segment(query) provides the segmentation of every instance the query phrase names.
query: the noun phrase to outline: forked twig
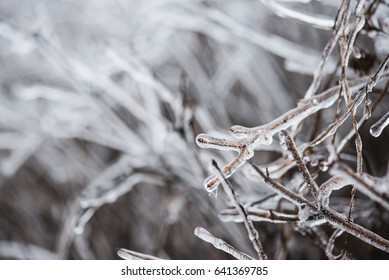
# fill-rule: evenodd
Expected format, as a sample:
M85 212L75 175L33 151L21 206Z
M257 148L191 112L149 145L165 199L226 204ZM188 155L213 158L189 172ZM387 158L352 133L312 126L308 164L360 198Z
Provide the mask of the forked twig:
M331 209L325 206L319 207L313 203L310 202L301 196L290 191L283 186L266 175L258 168L254 164L250 164L254 169L264 180L267 185L286 199L290 201L300 208L303 205L308 208L311 213L319 217L323 217L326 221L335 227L343 230L346 232L351 234L365 242L385 252L389 253L389 241L365 228L348 220L347 218Z

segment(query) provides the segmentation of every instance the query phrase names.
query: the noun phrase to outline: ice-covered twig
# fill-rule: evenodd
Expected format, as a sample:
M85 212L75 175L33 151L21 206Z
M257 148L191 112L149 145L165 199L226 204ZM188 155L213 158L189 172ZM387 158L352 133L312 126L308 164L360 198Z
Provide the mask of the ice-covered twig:
M376 85L381 77L382 76L383 76L385 72L385 68L386 68L389 62L389 52L384 59L380 64L377 70L374 75L370 78L366 86L366 94L370 93Z
M366 20L362 12L362 9L365 4L366 0L362 0L357 3L354 13L357 18L357 19L353 27L348 39L347 46L345 50L345 61L344 61L346 68L348 65L349 59L352 52L357 35L362 29L364 26Z
M249 238L252 243L254 248L258 255L259 259L266 260L267 256L265 252L259 239L259 235L251 220L249 219L247 211L245 207L240 203L236 194L234 190L230 184L226 179L223 174L223 173L218 166L215 160L212 161L212 166L215 171L217 178L220 180L224 190L231 201L243 219Z
M386 84L381 91L381 92L378 98L376 99L371 107L371 109L365 110L364 111L363 115L359 121L357 126L359 130L366 122L370 117L371 113L375 110L380 103L385 94L389 88L389 82L386 82ZM355 134L356 133L354 127L353 129L349 131L349 132L342 140L337 146L336 150L336 154L339 156L344 150L349 143L349 142Z
M214 247L227 253L239 260L253 260L254 258L238 250L223 240L215 237L202 227L197 227L194 232L195 235L201 239L213 245Z
M161 259L150 255L140 253L123 248L119 248L121 249L118 249L117 253L120 258L127 260L159 260Z
M309 171L297 149L295 144L292 138L289 134L287 130L283 130L280 132L281 140L282 141L284 141L288 149L292 155L301 174L308 186L314 198L317 196L319 190L318 186L312 177Z
M385 127L389 125L389 110L382 118L373 125L371 126L370 131L371 135L375 137L379 137L384 129L385 129Z
M277 16L285 18L290 19L296 20L302 23L321 29L325 29L327 30L332 28L334 24L334 20L328 17L324 17L320 15L312 15L300 12L287 7L278 3L278 1L261 0L262 3L273 11Z
M254 222L261 222L280 223L297 222L299 219L297 215L291 214L287 214L272 210L262 209L255 207L250 207L247 209L248 217ZM220 212L219 216L222 221L226 222L230 221L237 222L243 222L243 219L235 209L225 209Z
M335 227L343 230L351 234L369 244L379 249L389 253L389 241L367 229L346 219L344 216L327 207L322 207L320 208L316 205L310 202L301 196L294 193L285 188L284 186L270 178L254 165L251 166L261 175L267 185L269 186L283 197L293 203L297 206L303 206L313 214L323 217L326 221Z
M381 191L377 189L374 185L368 182L363 176L356 174L348 167L344 165L341 165L331 172L333 173L335 172L344 178L349 184L353 184L356 188L359 191L374 201L378 203L383 207L389 211L389 194Z
M344 252L341 252L340 255L336 256L333 255L333 251L335 244L334 244L336 239L344 233L345 232L341 229L336 229L328 241L327 246L325 252L326 256L331 260L337 260L345 256Z
M318 203L320 207L325 206L323 207L328 207L329 205L329 198L332 192L332 191L341 189L342 188L346 185L351 183L340 176L333 176L328 180L320 186L317 198Z
M347 11L345 1L342 1L337 13L335 20L333 29L330 40L327 43L322 53L322 56L320 61L314 72L312 82L305 94L305 98L309 98L316 94L321 82L323 74L324 69L333 50L335 46L341 35L341 31L342 19L344 15Z
M332 135L336 132L337 128L343 124L352 111L355 111L361 103L365 97L367 92L371 92L376 84L378 80L381 76L380 72L384 73L382 69L383 69L382 65L389 62L389 55L377 70L376 74L371 77L367 83L364 89L359 91L355 97L346 111L335 121L331 124L321 133L313 140L310 142L309 146L315 146L325 140L328 136ZM382 75L382 79L383 77L387 78L387 75ZM351 88L348 89L351 91Z
M263 173L258 167L250 162L250 164L253 168L264 180L273 190L274 191L282 197L297 206L306 205L310 210L314 210L315 209L315 205L311 202L302 196L291 191L284 187L284 186Z

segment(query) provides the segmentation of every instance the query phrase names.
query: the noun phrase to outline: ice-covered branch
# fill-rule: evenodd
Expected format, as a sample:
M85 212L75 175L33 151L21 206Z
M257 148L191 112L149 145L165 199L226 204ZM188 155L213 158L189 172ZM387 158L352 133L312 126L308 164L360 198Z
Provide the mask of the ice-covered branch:
M255 207L250 207L247 209L248 217L254 222L260 222L281 223L296 222L300 220L297 215L287 214L272 210L262 209ZM226 222L230 221L237 222L243 222L243 219L236 210L232 209L226 209L221 211L219 215L222 221Z
M314 198L315 197L316 197L318 193L319 189L316 183L312 177L299 152L297 149L293 139L292 138L289 134L287 130L282 130L280 133L280 140L285 142L286 145L288 149L292 155L301 174L308 186Z
M214 247L227 253L239 260L253 260L254 258L238 250L223 240L215 237L202 227L197 227L194 232L195 235L201 239L213 245Z
M370 198L372 200L378 203L387 210L389 211L389 193L381 190L377 188L377 182L373 183L369 182L362 176L353 172L350 168L342 164L330 173L337 173L341 176L346 180L348 184L353 184L356 188L359 191Z
M249 238L253 245L258 255L259 259L264 260L268 258L265 252L259 239L259 235L251 220L249 219L248 214L246 209L239 201L237 195L232 187L226 179L215 161L213 159L212 165L217 177L221 183L225 192L231 201L234 206L237 210L242 218L248 234Z
M320 207L308 201L304 198L286 189L284 186L270 178L254 165L252 165L257 172L261 175L265 182L269 186L276 192L286 199L290 201L299 207L301 212L301 207L306 208L302 211L310 215L314 215L323 217L326 221L335 227L343 230L351 234L369 244L379 249L389 253L389 241L376 234L369 230L361 226L350 221L344 216L327 207ZM307 218L306 216L303 218Z
M241 166L254 155L254 151L257 146L264 145L268 145L272 143L274 135L283 130L302 121L309 116L323 109L330 108L338 99L338 91L341 86L336 86L310 99L304 99L298 103L297 107L289 111L267 124L261 126L250 128L239 126L232 126L229 131L237 140L232 140L213 137L206 134L201 134L196 137L196 141L197 145L203 148L214 148L216 149L238 151L238 155L228 164L223 167L223 176L229 177ZM352 94L358 93L350 107L339 119L311 142L309 146L314 146L320 143L329 135L333 134L340 125L344 123L350 112L355 109L363 100L365 92L361 90L368 80L368 77L363 77L349 82L349 89ZM219 184L219 179L214 175L212 175L205 180L204 185L205 189L210 192L214 192ZM387 78L387 73L383 77Z
M324 17L320 15L312 15L294 10L278 3L278 1L269 0L261 0L262 3L273 11L277 16L285 18L290 19L296 20L302 23L307 24L314 27L327 30L332 28L334 24L334 20L328 17Z

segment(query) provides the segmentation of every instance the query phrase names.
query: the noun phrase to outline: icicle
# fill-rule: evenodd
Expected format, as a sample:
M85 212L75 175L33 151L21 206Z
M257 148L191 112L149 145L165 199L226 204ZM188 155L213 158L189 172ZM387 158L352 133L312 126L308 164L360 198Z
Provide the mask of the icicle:
M384 129L385 129L385 127L389 125L389 112L388 112L377 122L372 126L371 125L370 131L371 135L375 137L379 137Z

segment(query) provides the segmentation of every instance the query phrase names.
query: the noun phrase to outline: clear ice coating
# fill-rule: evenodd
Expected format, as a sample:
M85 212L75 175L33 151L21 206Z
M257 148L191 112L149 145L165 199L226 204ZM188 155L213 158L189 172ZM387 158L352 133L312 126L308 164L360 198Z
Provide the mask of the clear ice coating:
M252 260L253 258L246 254L239 251L227 243L223 240L214 236L209 232L205 229L201 227L197 227L196 229L195 227L194 233L197 237L211 244L216 248L221 250L235 257L236 259L241 260Z
M213 137L206 134L199 134L196 138L196 143L199 147L204 148L212 148L222 150L232 150L239 151L239 145L236 141L225 139Z
M121 249L118 249L117 253L120 258L127 260L159 260L156 257L145 254L140 253L123 248L119 248Z
M83 211L80 216L76 222L76 224L73 230L75 231L73 232L79 235L83 234L85 230L85 227L86 225L93 216L95 214L96 210L95 208L90 208L83 210Z
M214 239L213 237L208 231L201 227L197 227L196 229L195 227L194 233L196 236L210 243L212 243Z
M385 127L389 125L389 112L387 112L383 117L372 126L371 125L370 131L371 135L375 137L379 137L384 129L385 129Z
M350 183L352 183L345 179L341 176L334 176L325 182L320 186L317 198L318 202L320 205L320 207L329 207L329 198L332 192L332 191L341 189L341 188Z
M302 203L299 207L298 216L300 224L306 221L307 221L311 214L310 209L307 205L303 204Z
M208 193L209 191L209 195L216 198L217 196L217 190L220 183L220 182L216 175L209 175L204 181L204 188Z
M253 157L255 148L261 145L268 145L272 144L274 135L290 127L298 125L304 119L320 110L327 108L334 104L338 98L337 94L339 87L334 87L312 98L303 99L299 102L298 106L265 125L249 128L238 125L235 125L230 128L230 134L238 139L230 140L210 136L206 134L199 134L196 138L197 145L203 148L212 148L222 150L233 150L239 152L238 156L223 168L223 175L227 178L231 175L248 160ZM211 176L204 181L204 186L207 191L213 193L217 188L219 181ZM353 94L362 87L365 80L362 79L360 82L350 86L349 90ZM344 122L346 118L344 118L335 125L334 124L328 135L334 134L339 126ZM364 95L360 94L356 98L356 107L361 103ZM324 138L315 143L317 144L325 139Z

